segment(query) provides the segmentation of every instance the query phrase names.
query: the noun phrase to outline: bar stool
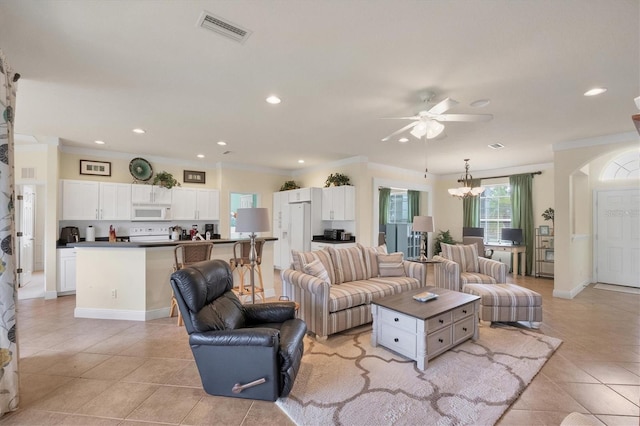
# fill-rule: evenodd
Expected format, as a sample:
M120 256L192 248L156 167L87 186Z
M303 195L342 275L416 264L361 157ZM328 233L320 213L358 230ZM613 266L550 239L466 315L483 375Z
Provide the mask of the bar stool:
M213 246L213 242L192 242L188 243L178 244L174 250L174 257L175 261L174 266L174 271L178 270L197 262L208 260L210 260ZM176 299L172 292L172 296L170 308L170 317L173 317L175 311L178 317L178 326L183 326L183 321L182 316L178 307Z
M244 301L244 297L252 295L252 290L250 285L245 285L245 277L248 272L250 275L251 267L250 257L251 243L248 239L247 241L239 241L234 244L233 249L233 257L229 261L232 273L237 270L239 278L238 282L238 286L234 286L233 291L237 294L240 299ZM255 239L256 259L256 270L258 278L255 283L255 295L261 298L264 303L264 294L263 281L261 269L261 264L262 250L265 240L263 239Z

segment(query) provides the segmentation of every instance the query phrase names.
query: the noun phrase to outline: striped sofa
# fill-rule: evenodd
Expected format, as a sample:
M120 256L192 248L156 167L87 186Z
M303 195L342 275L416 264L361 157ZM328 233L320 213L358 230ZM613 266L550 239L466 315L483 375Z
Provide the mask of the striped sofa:
M386 253L385 246L375 247L364 247L358 243L357 247L338 249L332 247L310 252L300 252L292 251L293 259L292 268L281 271L284 295L299 303L299 317L306 322L308 331L315 334L317 339L322 340L328 336L353 327L371 322L372 318L370 304L372 300L425 286L426 278L426 268L424 264L406 261L400 261L391 273L385 269L388 264L379 263ZM320 278L305 272L310 266L322 263L327 274Z
M440 261L434 267L434 280L436 286L475 295L480 297L480 311L479 316L481 320L495 322L513 322L524 321L528 322L530 327L537 328L542 320L542 296L535 291L513 284L506 284L506 265L500 262L482 257L478 257L477 245L452 245L441 243L442 252L440 256L434 256L434 260Z

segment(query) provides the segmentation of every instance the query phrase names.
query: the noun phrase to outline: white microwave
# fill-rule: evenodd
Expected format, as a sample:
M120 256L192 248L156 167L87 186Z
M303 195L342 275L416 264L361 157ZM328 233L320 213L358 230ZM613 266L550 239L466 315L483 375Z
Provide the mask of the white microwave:
M133 206L132 213L132 220L137 221L166 221L171 220L171 208L167 206L153 205L141 205L137 206Z

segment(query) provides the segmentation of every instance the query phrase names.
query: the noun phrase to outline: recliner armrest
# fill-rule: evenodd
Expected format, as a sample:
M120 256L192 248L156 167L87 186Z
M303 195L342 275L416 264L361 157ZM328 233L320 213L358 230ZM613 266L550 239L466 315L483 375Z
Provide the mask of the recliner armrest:
M214 331L209 331L202 333L192 333L189 338L189 344L194 345L223 346L246 346L279 347L279 337L280 331L272 328L249 328L232 330Z
M289 319L295 318L295 302L283 301L281 302L266 303L260 304L248 305L244 305L243 308L245 312L245 319L248 324L273 323L281 323Z

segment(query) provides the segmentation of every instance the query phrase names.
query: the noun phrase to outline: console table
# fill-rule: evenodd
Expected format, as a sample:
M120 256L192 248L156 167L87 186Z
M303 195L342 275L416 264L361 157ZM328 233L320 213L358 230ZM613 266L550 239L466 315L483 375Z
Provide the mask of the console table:
M495 253L495 251L511 252L513 255L513 275L518 275L519 257L522 256L522 261L521 275L525 277L526 269L526 260L525 256L526 250L526 245L518 245L498 243L485 243L485 248L489 249L493 249Z

